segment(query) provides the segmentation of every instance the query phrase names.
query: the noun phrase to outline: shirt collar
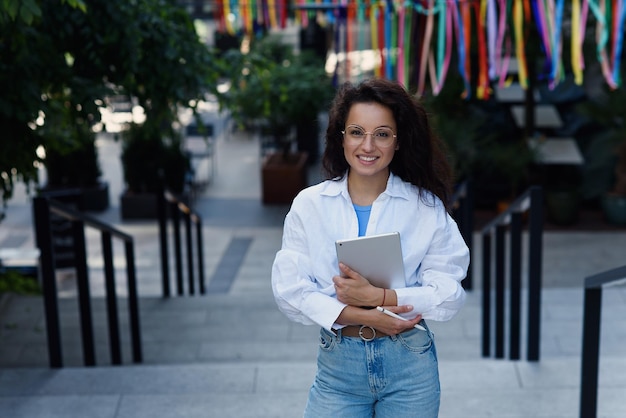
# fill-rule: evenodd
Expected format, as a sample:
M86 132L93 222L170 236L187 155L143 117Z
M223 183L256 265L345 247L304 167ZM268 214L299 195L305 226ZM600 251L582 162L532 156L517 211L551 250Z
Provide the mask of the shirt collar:
M399 177L390 172L390 174L386 189L382 194L391 197L398 197L406 200L410 200L410 190L412 186L410 183L405 182ZM348 199L349 199L347 180L347 173L340 178L334 179L331 181L326 182L326 186L321 190L321 195L330 196L335 196L342 195Z

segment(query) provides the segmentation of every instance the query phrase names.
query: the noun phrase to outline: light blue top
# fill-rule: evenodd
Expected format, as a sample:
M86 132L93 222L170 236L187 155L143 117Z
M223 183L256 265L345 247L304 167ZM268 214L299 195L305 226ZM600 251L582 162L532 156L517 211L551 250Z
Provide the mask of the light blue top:
M360 236L364 236L366 232L367 226L370 216L372 205L365 206L361 206L354 204L353 205L357 215L358 221L358 230L359 228L358 235Z

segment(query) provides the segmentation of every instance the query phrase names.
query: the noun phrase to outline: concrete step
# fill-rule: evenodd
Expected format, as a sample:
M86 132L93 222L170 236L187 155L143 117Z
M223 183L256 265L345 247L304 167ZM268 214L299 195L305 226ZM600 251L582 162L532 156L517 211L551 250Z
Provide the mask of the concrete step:
M154 365L115 367L47 369L8 369L0 372L0 410L3 416L18 418L34 418L55 416L72 417L163 417L184 416L188 418L198 417L247 418L270 417L283 418L300 416L306 402L308 390L315 374L315 362L224 362L208 364ZM578 416L580 381L578 358L544 360L539 363L517 362L486 359L474 361L440 361L442 400L440 418L474 417L544 417L559 418ZM613 374L600 380L598 416L613 418L626 416L626 404L621 402L626 386L626 373ZM626 371L626 359L611 359L602 363L601 373L613 370Z
M291 362L314 361L318 337L318 328L290 322L276 307L268 290L262 291L169 298L152 297L140 299L140 321L144 364L173 364L235 361L242 362L271 361ZM46 330L42 298L12 295L0 313L0 367L48 367ZM541 359L580 356L582 344L582 290L567 288L544 290L541 329ZM466 305L452 321L441 323L429 321L429 325L435 334L439 358L443 360L481 360L481 323L480 294L469 291ZM622 321L626 313L625 288L613 288L604 295L601 341L603 356L623 357L623 343L626 339L626 321ZM83 366L78 303L75 299L59 298L64 366ZM102 298L93 298L92 303L97 365L111 365L105 303ZM121 298L118 303L124 365L132 363L130 345L130 334L126 300ZM528 325L522 323L522 343ZM522 347L522 359L526 357L524 343Z
M278 310L269 291L218 294L164 299L159 297L140 298L140 322L144 364L156 364L237 361L249 362L262 361L315 361L319 328L291 322ZM0 367L47 367L48 363L45 319L43 313L43 302L41 297L13 296L0 316L0 323L5 324L0 331ZM437 338L440 356L468 359L478 359L480 354L479 337L479 311L477 305L472 299L464 309L464 314L447 323L429 323ZM63 359L65 366L83 366L78 300L74 298L59 298ZM105 299L93 298L91 302L97 365L111 365ZM121 298L118 302L118 315L121 329L122 355L124 364L132 363L127 301Z

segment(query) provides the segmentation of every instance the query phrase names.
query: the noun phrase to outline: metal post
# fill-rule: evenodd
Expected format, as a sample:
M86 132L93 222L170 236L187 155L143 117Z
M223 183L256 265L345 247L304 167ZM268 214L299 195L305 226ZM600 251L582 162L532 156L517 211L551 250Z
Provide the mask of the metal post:
M473 226L471 221L472 215L472 208L469 203L468 198L468 181L464 181L457 191L454 204L456 205L453 212L453 215L456 220L460 232L471 253L471 249L473 236ZM471 269L468 269L466 276L462 283L463 288L467 290L471 290L472 286Z
M542 275L541 277L542 263L543 215L543 195L541 187L533 186L531 189L531 200L529 226L529 264L528 305L528 340L527 359L530 361L538 361L540 357L541 303L541 297Z
M534 135L535 125L535 111L536 105L534 96L536 84L536 69L535 71L536 58L539 52L537 47L539 38L537 32L532 29L532 25L528 25L528 32L526 38L529 38L526 43L525 54L528 60L527 71L527 86L524 99L525 118L524 131L524 139L529 139Z
M202 221L200 217L194 215L196 227L197 256L197 260L199 280L200 293L205 295L206 291L203 257L204 255L203 248L202 225Z
M116 293L113 258L112 243L111 233L104 231L101 234L102 247L104 262L106 298L109 334L109 340L111 359L112 364L117 365L122 364L122 360L120 334Z
M95 353L95 348L91 307L91 301L89 285L86 246L84 231L84 222L73 220L72 225L75 260L77 279L78 296L79 300L80 316L84 362L85 366L95 366L96 362Z
M598 370L600 359L600 324L602 313L602 288L585 289L585 310L583 313L583 340L581 374L580 405L580 418L595 418L597 413L598 401Z
M466 192L463 205L463 221L465 232L466 244L472 254L473 247L474 221L474 200L473 181L470 179L466 181ZM468 270L467 275L463 282L466 289L471 290L473 289L473 280L472 269L471 266Z
M602 294L605 286L613 286L626 283L626 265L590 276L584 278L584 305L582 329L582 351L580 403L580 418L595 418L597 414L598 382L598 375L599 367L602 300Z
M518 212L514 212L511 216L510 243L510 313L509 342L510 360L520 360L520 343L521 303L521 241L522 219L522 214Z
M505 235L506 226L502 225L496 226L495 253L495 358L504 358L505 324L505 272L506 258Z
M184 216L185 228L187 264L188 278L189 294L194 296L195 292L194 275L193 247L192 240L191 219L191 215L189 211L185 211Z
M58 305L58 300L55 276L54 258L50 220L50 210L48 200L42 197L34 197L34 217L37 246L40 252L39 266L41 275L45 316L49 363L51 368L59 368L63 367L63 362Z
M483 234L482 241L482 270L483 272L482 279L482 353L483 357L487 357L490 355L491 337L491 234Z
M599 366L599 352L601 320L602 287L598 288L586 288L584 295L583 340L582 353L581 378L580 409L580 418L595 418L597 414L598 372Z
M175 257L176 277L177 289L178 295L184 295L183 285L182 262L181 238L180 223L180 214L177 207L176 203L171 203L170 206L172 210L171 215L174 228L174 249Z
M127 270L128 292L128 305L130 321L131 334L133 353L133 361L136 363L141 363L143 358L142 353L142 347L140 331L139 311L135 263L133 241L125 241L125 250Z
M159 228L161 262L162 286L162 291L163 297L169 297L171 294L169 272L169 263L167 231L167 207L163 190L160 190L157 194L157 208Z

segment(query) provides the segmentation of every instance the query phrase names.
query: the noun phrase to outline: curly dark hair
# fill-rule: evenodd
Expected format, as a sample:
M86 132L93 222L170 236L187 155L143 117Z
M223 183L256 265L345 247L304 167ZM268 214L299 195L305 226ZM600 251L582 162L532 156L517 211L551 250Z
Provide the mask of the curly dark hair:
M444 145L431 129L426 110L417 98L408 93L404 87L398 83L380 78L373 78L364 81L357 85L348 82L340 86L330 108L328 125L325 140L326 144L322 160L324 174L328 180L343 176L349 168L343 152L343 132L350 108L356 103L378 103L390 109L393 113L397 128L398 148L389 166L390 171L404 180L420 188L420 193L425 189L439 197L447 210L452 188L452 175L450 166L444 152Z

